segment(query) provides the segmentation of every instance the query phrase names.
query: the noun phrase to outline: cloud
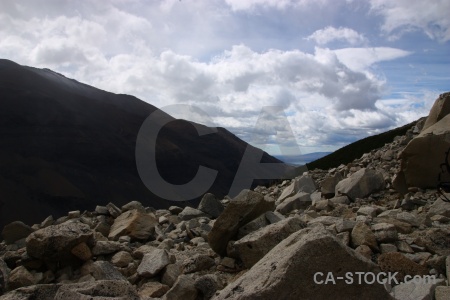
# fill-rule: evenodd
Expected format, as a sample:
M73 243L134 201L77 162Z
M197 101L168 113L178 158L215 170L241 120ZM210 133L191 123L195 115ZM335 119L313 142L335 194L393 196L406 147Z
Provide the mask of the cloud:
M331 26L316 31L305 39L310 40L314 40L318 45L324 45L334 41L345 41L352 45L362 44L367 41L364 35L360 34L354 30L349 28L343 27L336 28Z
M311 4L320 4L326 1L320 0L314 0L316 1L310 0L224 0L234 11L247 10L251 10L257 7L267 7L279 9L285 9L289 7L300 7L305 6Z
M429 38L437 40L441 42L446 42L450 40L450 19L447 14L450 10L450 2L446 0L423 1L419 0L398 0L394 1L386 0L370 0L371 8L374 13L381 15L384 19L381 29L386 33L390 35L392 39L396 39L403 34L411 31L420 30L424 32Z

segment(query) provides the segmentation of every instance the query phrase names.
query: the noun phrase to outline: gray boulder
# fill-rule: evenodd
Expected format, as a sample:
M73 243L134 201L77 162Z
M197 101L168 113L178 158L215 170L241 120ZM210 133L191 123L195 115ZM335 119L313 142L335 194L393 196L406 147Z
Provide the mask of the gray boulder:
M450 92L446 92L448 93L441 94L438 99L437 98L431 109L422 129L422 131L423 131L435 124L447 115L450 114Z
M126 211L118 216L111 227L109 233L108 238L114 240L118 240L119 237L125 235L129 236L133 239L142 240L147 240L155 231L155 227L158 223L158 222L154 215L140 212L140 211L136 209L131 209L133 210Z
M382 174L378 172L371 169L364 168L352 174L350 177L339 182L336 186L335 190L335 194L345 195L349 197L353 201L357 198L363 198L378 190L382 189L384 186L384 178Z
M300 192L296 194L287 198L281 203L277 205L276 210L283 214L287 214L293 210L296 209L305 209L311 205L312 203L311 195L308 193L302 192Z
M348 284L343 280L335 279L335 284L323 284L328 274L332 274L335 278L345 276L346 272L369 272L378 273L379 271L376 265L358 255L352 250L344 245L335 237L328 233L324 227L319 225L314 227L301 230L291 235L275 247L247 272L226 287L212 299L257 299L261 300L270 299L393 299L381 284Z
M216 218L223 212L224 208L223 204L212 194L208 193L203 196L203 197L198 207L198 211L199 210L214 218Z
M243 238L235 242L233 246L234 247L234 251L244 264L246 268L250 268L255 264L280 242L291 234L307 226L297 217L290 217L273 224L267 226L249 234Z
M277 200L277 205L283 201L283 200L296 194L300 192L309 193L313 193L316 189L316 185L312 177L308 175L304 175L302 176L294 179L289 186L284 189L282 193Z
M6 225L5 225L2 231L2 236L6 243L7 244L11 244L18 240L25 238L34 231L33 230L33 229L29 226L20 221L15 221Z
M208 243L215 252L221 255L225 256L228 242L235 237L240 227L256 218L265 212L270 211L274 209L274 201L265 197L261 194L250 190L243 190L240 194L235 197L228 205L220 216L216 220L211 230L208 235Z
M137 273L142 277L152 277L159 273L162 269L170 263L169 255L166 250L162 249L155 249L151 252L145 254L139 266L138 265Z

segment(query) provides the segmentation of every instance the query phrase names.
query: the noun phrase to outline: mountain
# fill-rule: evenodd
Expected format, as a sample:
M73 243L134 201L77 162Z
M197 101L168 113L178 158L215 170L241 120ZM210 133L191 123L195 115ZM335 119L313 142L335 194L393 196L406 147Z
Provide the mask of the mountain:
M186 203L168 201L152 193L143 183L138 173L135 157L137 136L142 124L151 113L158 111L155 107L132 96L107 92L81 83L50 70L23 66L7 60L0 60L0 226L17 219L30 223L36 222L51 214L56 218L71 210L94 209L96 205L102 205L113 202L119 206L133 200L139 200L145 205L162 208L173 204L185 207ZM207 191L221 197L227 195L244 153L249 145L225 129L218 127L215 133L199 135L196 128L208 128L188 121L175 119L166 114L161 114L162 128L156 138L156 166L162 178L169 183L178 185L189 183L201 165L218 171L215 181ZM281 161L264 152L261 163L280 163ZM254 185L268 182L259 180ZM155 120L151 125L158 126ZM198 202L198 197L192 200Z
M420 120L418 120L402 126L376 135L370 136L352 143L339 149L332 153L306 164L306 165L309 170L316 169L328 169L337 167L342 164L347 164L360 157L364 154L381 147L388 143L394 141L395 137L405 135L407 131L415 125Z
M315 152L311 153L296 155L283 155L275 156L279 159L285 162L286 163L294 165L303 165L321 158L327 155L331 154L331 152Z

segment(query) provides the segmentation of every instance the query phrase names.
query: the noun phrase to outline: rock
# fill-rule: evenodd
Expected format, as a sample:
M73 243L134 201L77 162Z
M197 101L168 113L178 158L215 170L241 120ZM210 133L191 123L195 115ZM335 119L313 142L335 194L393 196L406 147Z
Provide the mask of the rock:
M145 254L137 270L138 275L142 277L152 277L159 273L162 269L170 263L169 255L166 250L162 249L154 249L152 252Z
M378 264L382 271L387 272L391 272L393 273L398 272L396 277L399 282L404 280L404 276L408 275L412 276L419 275L423 276L428 274L428 270L424 267L414 262L406 257L402 254L398 252L392 252L388 253L381 254L378 258Z
M450 202L446 202L438 198L431 206L428 212L427 217L430 218L433 216L438 215L444 216L450 218Z
M411 247L407 242L403 241L397 241L395 244L398 250L398 251L406 253L414 253L414 252Z
M419 246L423 247L429 252L441 255L446 256L450 255L450 228L448 226L440 228L432 228L422 231L416 231L410 235L416 237L414 243Z
M269 199L266 199L262 194L248 190L243 190L240 194L235 197L228 205L222 213L216 220L211 230L208 235L208 243L215 252L223 256L226 254L226 248L229 240L233 239L237 233L239 228L251 221L263 213L274 209L274 202Z
M397 250L398 250L396 246L392 244L380 244L380 252L383 253L397 252Z
M95 209L95 212L99 215L108 215L109 213L108 208L104 206L97 205Z
M127 235L134 239L141 240L145 240L149 239L151 235L155 233L155 227L158 223L156 218L152 214L143 213L135 209L127 211L119 215L115 220L110 230L108 237L109 239L116 240L121 236Z
M274 247L284 239L288 237L291 234L305 227L305 224L297 217L290 217L274 224L269 225L244 237L234 243L234 251L244 264L245 268L250 268L255 264Z
M198 293L197 289L195 287L195 282L190 275L180 275L175 283L171 289L164 295L162 299L167 300L196 300Z
M106 206L106 210L107 208L108 212L112 217L117 218L121 213L121 211L117 206L110 202Z
M163 296L170 288L170 287L159 282L148 282L143 284L140 288L138 293L141 299L154 298L159 298Z
M202 254L195 254L194 256L190 257L186 260L183 263L183 273L187 274L209 269L214 266L215 266L215 260L206 255Z
M450 286L437 286L435 290L435 300L450 300Z
M10 290L16 289L18 288L32 285L36 283L34 277L26 268L22 266L19 266L14 269L13 269L9 275L8 286Z
M20 221L15 221L6 225L5 225L2 231L2 236L6 243L7 244L11 244L21 239L25 238L34 231L33 230L30 226L29 226Z
M370 206L363 206L359 208L357 212L357 215L369 216L373 218L374 217L376 217L378 209Z
M369 195L374 192L384 188L384 178L382 174L376 171L367 168L363 168L355 173L350 176L350 177L340 181L336 186L335 193L337 195L346 195L353 201L357 198L363 198Z
M443 279L435 279L433 280L429 280L429 282L416 282L413 280L407 281L409 282L402 283L392 288L392 295L397 299L426 300L430 300L434 299L435 290L438 285L443 285Z
M335 280L336 284L331 283L321 288L319 281L323 284L329 272L336 277L344 276L348 272L371 272L378 273L377 266L369 261L363 259L352 250L343 245L322 226L304 229L292 234L275 247L247 272L226 287L212 299L263 299L334 299L338 296L342 299L392 299L382 285L378 284L367 285L366 283L349 285L342 280Z
M4 293L7 289L8 288L7 285L10 271L6 263L0 258L0 295Z
M427 117L423 126L422 131L424 131L431 126L435 124L450 113L450 93L445 93L440 95L433 105L429 113L428 117Z
M361 245L365 245L369 246L372 250L377 251L378 249L378 245L375 236L371 230L366 224L361 222L357 222L353 229L351 233L351 243L354 248L355 248Z
M83 275L90 275L97 280L126 280L124 276L108 261L97 261L93 262L88 260L81 268Z
M336 173L334 176L326 178L320 183L321 185L321 191L325 198L330 198L334 196L335 194L335 190L336 186L340 181L344 179L341 173Z
M281 213L283 214L287 214L293 210L296 209L305 209L311 205L312 201L309 193L301 192L298 193L293 195L287 198L281 203L277 205L276 210Z
M206 193L203 197L198 207L198 211L199 210L214 218L216 218L223 212L224 208L224 207L220 201L212 194L208 193Z
M286 188L284 189L282 193L277 200L277 205L281 203L285 199L294 195L301 192L310 194L316 190L316 185L312 177L308 175L304 175L302 176L294 179L290 185Z
M372 230L375 236L377 241L380 243L390 242L394 242L398 240L398 234L396 229L394 225L387 223L377 223L379 224L375 224L372 226Z
M447 115L438 122L424 130L407 145L400 155L401 161L401 167L400 171L405 181L405 185L409 187L413 186L421 188L436 188L439 181L439 175L442 171L441 165L445 162L446 157L448 157L447 152L450 147L450 139L448 138L450 134L450 115Z
M176 206L171 206L167 209L169 210L171 214L177 215L183 211L183 208Z
M170 287L172 287L176 281L178 277L182 274L182 267L178 264L168 264L164 269L162 274L161 283L168 285Z
M413 226L418 227L419 227L419 222L417 218L417 216L415 216L412 214L408 212L398 212L400 213L396 214L395 218L400 221L405 222Z
M322 216L315 218L307 223L309 224L307 225L319 224L319 223L324 225L326 226L330 226L335 224L341 220L341 218L340 217L326 216Z
M114 241L97 241L95 245L92 249L92 253L94 256L105 255L111 254L119 251L123 249L123 245L118 242Z
M38 230L29 235L26 240L26 247L28 255L35 258L51 262L58 262L64 265L64 264L72 262L75 258L71 251L76 246L81 243L87 242L91 239L93 234L88 225L74 221L68 221L61 224L48 226L48 227Z
M121 207L121 211L122 213L130 210L136 210L142 213L146 213L145 207L139 202L137 201L132 201L126 204Z
M193 208L188 206L186 206L181 213L178 214L178 216L182 219L180 220L185 220L185 221L201 217L209 217L209 215L198 209Z
M82 242L74 247L73 249L72 247L71 253L80 259L80 260L87 261L92 258L92 253L88 245L84 242Z
M65 284L60 286L54 298L56 300L65 300L69 299L74 300L85 300L89 299L96 300L103 300L107 299L114 300L138 300L140 299L135 289L128 281L122 280L100 280L93 282L87 282L71 284Z
M373 253L371 249L366 245L359 245L355 250L355 252L359 254L369 260L371 260Z
M234 269L236 267L236 263L235 259L229 257L225 257L221 259L220 265L221 265L230 269Z
M340 219L335 223L336 225L336 231L339 233L347 231L350 233L356 224L356 222L351 220L345 219Z
M117 252L111 259L111 262L114 266L122 268L128 266L132 261L133 263L133 259L131 255L131 254L125 251L119 251L121 252Z
M264 214L262 214L258 217L243 226L238 230L237 239L241 239L242 238L248 234L266 226L270 223L269 222L266 217L264 212Z
M208 274L200 277L195 280L195 285L194 283L195 288L199 291L200 296L204 297L201 299L210 299L215 295L216 291L223 288L222 284L216 275L212 274Z

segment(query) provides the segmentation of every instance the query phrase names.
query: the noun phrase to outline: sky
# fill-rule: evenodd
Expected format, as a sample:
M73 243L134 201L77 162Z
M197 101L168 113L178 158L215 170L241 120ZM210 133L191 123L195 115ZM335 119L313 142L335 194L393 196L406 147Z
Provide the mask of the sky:
M51 69L66 76L107 91L133 95L177 117L210 125L224 127L244 140L274 155L296 155L314 152L333 151L359 139L406 124L426 115L439 94L450 90L450 1L444 0L168 0L161 1L127 0L98 1L38 0L21 1L2 0L0 4L0 58L9 59L23 65Z

